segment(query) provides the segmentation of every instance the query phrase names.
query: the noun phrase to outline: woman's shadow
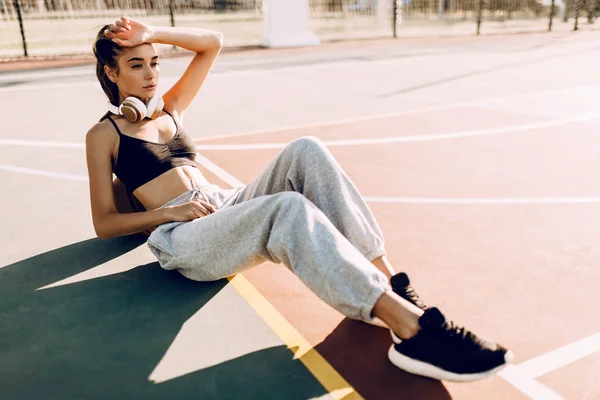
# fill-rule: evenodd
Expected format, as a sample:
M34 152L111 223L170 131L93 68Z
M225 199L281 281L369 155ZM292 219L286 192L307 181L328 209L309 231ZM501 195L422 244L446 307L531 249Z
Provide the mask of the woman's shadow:
M366 399L385 400L389 399L418 400L448 400L452 398L450 394L440 381L413 375L403 371L392 365L388 358L387 353L392 341L389 330L376 327L358 321L345 318L315 349Z
M47 252L0 268L0 393L10 399L64 399L68 398L103 399L135 399L239 398L242 392L245 398L279 398L280 393L286 393L285 397L303 399L322 396L325 391L285 346L276 346L246 354L159 384L149 381L149 375L161 360L186 321L227 285L227 280L205 283L190 281L174 271L165 271L156 262L138 266L126 272L71 284L39 289L112 260L143 244L146 238L131 236L105 240L91 239ZM214 341L214 332L199 332L198 341Z

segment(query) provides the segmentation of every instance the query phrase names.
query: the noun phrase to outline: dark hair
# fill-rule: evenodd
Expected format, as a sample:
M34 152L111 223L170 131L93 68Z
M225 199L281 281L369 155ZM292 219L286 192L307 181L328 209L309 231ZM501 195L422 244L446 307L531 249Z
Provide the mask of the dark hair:
M104 25L97 34L96 40L93 45L93 51L97 60L96 69L96 76L100 83L103 90L112 104L118 107L119 103L119 92L117 84L112 82L108 77L104 70L104 66L107 65L118 73L118 57L121 52L121 47L105 36L104 31L110 28L110 25Z

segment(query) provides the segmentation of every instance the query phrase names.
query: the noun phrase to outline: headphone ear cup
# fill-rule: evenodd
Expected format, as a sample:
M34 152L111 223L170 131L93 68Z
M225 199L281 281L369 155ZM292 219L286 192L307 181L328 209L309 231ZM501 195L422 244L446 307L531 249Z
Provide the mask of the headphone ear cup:
M140 115L140 114L137 108L129 103L127 103L124 101L119 108L119 113L125 117L128 121L133 122L137 122L141 120Z
M133 122L138 122L145 118L147 114L147 110L145 104L137 98L133 97L129 97L124 100L120 107L120 112L128 121Z
M151 119L154 119L158 117L161 113L164 106L164 102L162 98L163 97L155 97L150 100L150 101L148 105L148 111L149 115L147 116Z

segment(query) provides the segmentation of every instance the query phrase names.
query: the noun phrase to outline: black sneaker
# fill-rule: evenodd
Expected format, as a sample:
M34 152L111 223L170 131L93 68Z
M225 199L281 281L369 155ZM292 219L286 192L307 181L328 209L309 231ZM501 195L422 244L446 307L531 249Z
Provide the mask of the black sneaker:
M463 327L459 327L452 322L447 320L437 308L431 306L419 319L421 330L413 337L394 344L389 348L388 357L392 363L407 372L440 380L464 382L480 379L494 374L510 363L513 357L512 352L497 344L478 337Z
M427 306L420 298L414 289L410 284L410 281L406 273L401 272L391 277L390 281L391 285L394 292L409 302L423 310L427 310Z
M428 308L424 302L419 297L414 288L410 285L410 281L406 273L401 272L391 277L390 282L393 291L406 300L423 310ZM367 323L384 328L390 328L383 321L376 317ZM392 338L396 344L401 340L392 334Z

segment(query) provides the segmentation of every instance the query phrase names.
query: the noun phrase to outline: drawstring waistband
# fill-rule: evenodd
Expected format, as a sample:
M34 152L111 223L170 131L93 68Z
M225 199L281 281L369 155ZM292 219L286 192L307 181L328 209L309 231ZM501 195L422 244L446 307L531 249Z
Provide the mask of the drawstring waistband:
M195 199L198 194L199 194L199 190L194 181L192 180L194 179L190 179L190 181L192 188L192 195L191 200Z
M200 199L211 204L218 209L230 205L234 203L244 187L233 188L224 190L214 184L206 186L199 187L191 178L190 180L191 188L177 197L162 205L160 209L174 204L178 204L196 199Z
M188 201L192 200L196 198L201 194L200 190L196 185L193 180L190 179L192 189L190 189L159 207L163 208L177 203L178 204L181 202ZM191 193L191 198L190 196Z

